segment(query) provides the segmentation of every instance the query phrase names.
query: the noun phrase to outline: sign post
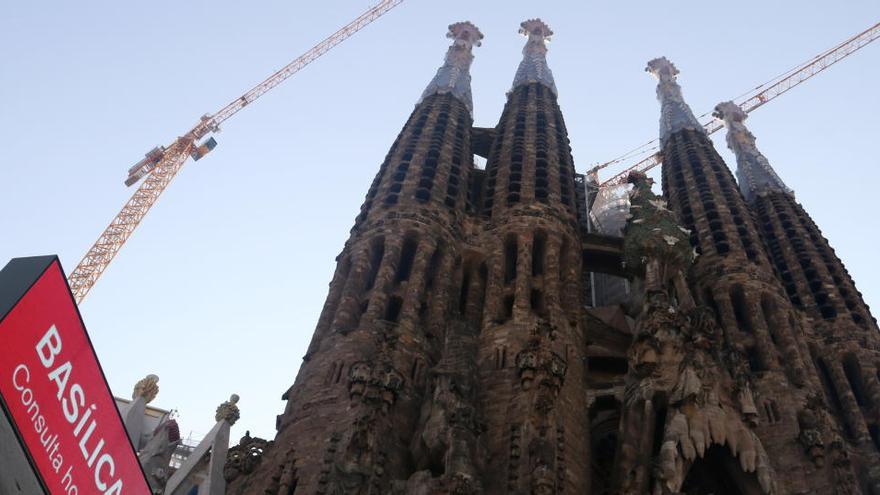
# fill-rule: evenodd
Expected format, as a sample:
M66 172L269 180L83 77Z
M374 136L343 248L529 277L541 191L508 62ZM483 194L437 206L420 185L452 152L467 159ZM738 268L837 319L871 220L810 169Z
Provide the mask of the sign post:
M122 494L147 495L151 493L78 310L75 304L57 256L14 258L0 273L0 403L45 490L51 495Z

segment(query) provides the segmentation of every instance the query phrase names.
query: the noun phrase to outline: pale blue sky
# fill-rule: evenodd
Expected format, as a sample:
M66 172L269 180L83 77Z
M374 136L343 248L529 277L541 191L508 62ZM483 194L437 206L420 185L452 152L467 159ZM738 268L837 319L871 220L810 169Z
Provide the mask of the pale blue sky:
M317 319L337 256L377 168L447 49L446 25L471 19L486 35L472 69L476 126L495 126L520 57L519 21L541 16L556 32L549 55L579 172L657 136L658 109L654 80L642 71L647 60L665 54L679 66L685 96L697 114L740 94L880 20L877 0L838 2L752 1L722 2L442 1L409 0L229 121L217 139L220 146L204 160L186 166L80 307L114 392L126 397L135 381L151 371L162 377L156 406L179 409L182 433L204 434L212 426L214 408L232 392L240 393L242 416L233 433L233 442L247 429L260 436L274 437L274 416L282 411L281 393L292 383ZM0 132L4 158L0 173L0 262L16 256L57 253L69 272L133 191L122 185L127 169L153 147L185 132L202 114L215 111L367 8L370 1L180 1L3 2L0 17L0 91L4 95ZM880 245L876 218L880 163L878 156L880 48L878 41L758 111L748 121L761 149L827 235L871 305L880 309ZM719 132L714 141L729 165L735 164Z

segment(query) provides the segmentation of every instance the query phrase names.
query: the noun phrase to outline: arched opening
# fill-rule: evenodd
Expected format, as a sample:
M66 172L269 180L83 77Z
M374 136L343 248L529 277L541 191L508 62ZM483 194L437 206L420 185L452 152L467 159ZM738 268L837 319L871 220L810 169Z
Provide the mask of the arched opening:
M814 359L815 365L827 396L834 411L838 416L842 416L843 408L841 400L829 369L824 359L817 356L815 349L811 347L811 353ZM845 430L850 439L854 437L852 429L848 421L844 421Z
M861 367L854 355L850 354L843 359L843 367L845 375L849 383L855 399L859 406L870 406L868 395L865 390L865 386L862 377Z
M414 236L407 236L404 241L396 276L395 279L395 283L399 283L409 279L412 269L417 247L417 242Z
M385 320L390 322L397 323L399 322L400 313L402 306L402 299L397 296L392 296L389 300L386 309L384 317Z
M746 301L743 288L739 285L735 285L731 292L731 301L735 317L739 328L746 333L753 334L754 330L749 315L749 310Z
M614 494L612 482L612 476L618 441L618 430L620 418L620 403L610 395L596 398L589 415L590 421L591 462L592 475L591 480L591 495L610 495Z
M469 291L471 282L471 275L470 271L469 266L465 265L460 292L458 306L459 314L464 315L466 311L467 305L467 300L469 295Z
M504 281L505 285L511 284L516 278L518 249L516 236L510 235L505 239L504 254Z
M779 323L777 316L777 308L775 303L768 294L764 293L761 297L761 305L763 316L768 328L770 338L774 345L779 346L779 338L777 334L781 331L777 326Z
M371 290L374 284L384 255L384 237L378 237L371 243L370 250L370 258L369 271L366 279L365 290Z
M754 473L746 473L741 470L739 461L734 457L728 448L716 444L709 448L703 457L697 458L692 465L683 483L680 493L688 495L762 495L763 492Z
M536 289L532 289L530 295L530 304L532 312L540 316L545 316L546 312L543 293L542 291Z
M546 240L546 235L542 232L538 231L534 237L533 243L532 264L532 275L535 276L543 275L544 271L544 264Z

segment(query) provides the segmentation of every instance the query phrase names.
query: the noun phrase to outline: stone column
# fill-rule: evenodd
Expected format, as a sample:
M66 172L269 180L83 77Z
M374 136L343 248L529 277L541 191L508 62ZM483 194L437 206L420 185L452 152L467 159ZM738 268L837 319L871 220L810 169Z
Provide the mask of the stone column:
M557 235L551 234L547 236L545 255L545 268L543 276L545 293L546 304L551 314L557 313L561 309L560 294L560 253L561 243Z
M164 491L164 495L190 495L193 489L197 487L197 495L225 495L226 487L223 471L226 461L230 427L239 419L240 413L236 404L240 398L234 393L230 399L219 406L215 416L216 424L171 477L168 482Z
M370 295L370 299L365 313L363 317L368 323L383 318L383 314L385 310L397 271L401 254L401 249L403 242L399 237L392 239L386 239L385 250L377 274L376 280Z
M335 308L338 303L343 291L348 272L351 268L351 260L347 257L338 262L333 278L329 285L329 289L327 299L320 315L316 331L323 333L330 326Z
M362 246L351 255L351 268L340 298L339 304L331 328L334 331L347 332L352 330L360 313L360 299L370 271L370 256L369 247Z
M751 322L754 332L759 356L767 369L774 370L779 368L779 363L777 355L777 350L769 334L769 330L762 314L759 293L748 293L746 296L746 303L748 310L746 317ZM796 359L797 353L795 356L790 356Z
M319 349L320 342L329 330L335 313L340 301L349 271L351 270L351 262L350 258L344 258L338 262L332 281L329 286L329 292L326 300L321 312L316 328L307 351L305 359L307 359Z
M494 245L489 247L488 270L483 326L486 327L495 320L500 319L503 309L503 279L504 275L503 258L504 249L503 244L500 240L497 240Z
M447 249L442 257L435 284L435 287L430 295L430 299L428 311L428 324L431 332L437 338L442 339L445 334L447 316L449 313L449 299L454 291L452 283L454 278L452 272L455 260L455 251Z
M532 245L533 239L531 233L524 233L517 236L518 247L516 264L517 268L516 278L514 281L515 286L514 307L514 318L518 320L525 317L529 313L530 309L531 272L532 264Z
M480 274L480 265L474 264L471 270L469 282L468 293L465 310L465 317L467 321L478 329L481 322L484 303L483 298L483 289Z
M410 277L406 284L406 289L403 295L403 305L401 311L400 321L402 326L407 325L414 325L418 317L418 313L423 297L427 280L427 275L428 265L433 254L436 248L436 242L430 239L421 239L417 246Z
M787 319L779 308L788 306L787 302L781 303L772 299L773 306L769 315L765 314L766 322L771 335L775 335L779 347L782 352L786 366L791 370L792 378L796 385L803 386L807 381L807 377L806 368L801 350L798 346L792 334L793 330L789 325Z
M580 265L579 261L580 253L579 244L564 241L560 247L560 282L561 294L560 298L564 307L569 313L566 315L569 319L576 318L580 309L580 293L578 289L580 274Z
M867 398L870 405L874 410L880 411L880 381L876 372L876 367L868 365L860 360L860 362L862 369L862 377L865 384Z
M840 399L844 417L850 427L850 430L858 442L866 441L869 437L867 425L862 415L862 411L858 405L844 371L841 363L835 359L829 359L827 363L832 380L832 386L836 389L837 394Z

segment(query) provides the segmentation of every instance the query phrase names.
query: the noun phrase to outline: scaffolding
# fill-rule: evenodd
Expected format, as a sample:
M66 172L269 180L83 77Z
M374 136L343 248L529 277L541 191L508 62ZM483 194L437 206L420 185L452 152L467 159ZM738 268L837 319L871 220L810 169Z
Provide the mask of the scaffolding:
M630 207L629 198L630 184L625 184L599 187L592 202L589 215L591 223L599 234L620 237L623 233ZM592 302L595 307L612 305L624 303L628 299L630 291L629 283L625 278L601 273L592 273Z

